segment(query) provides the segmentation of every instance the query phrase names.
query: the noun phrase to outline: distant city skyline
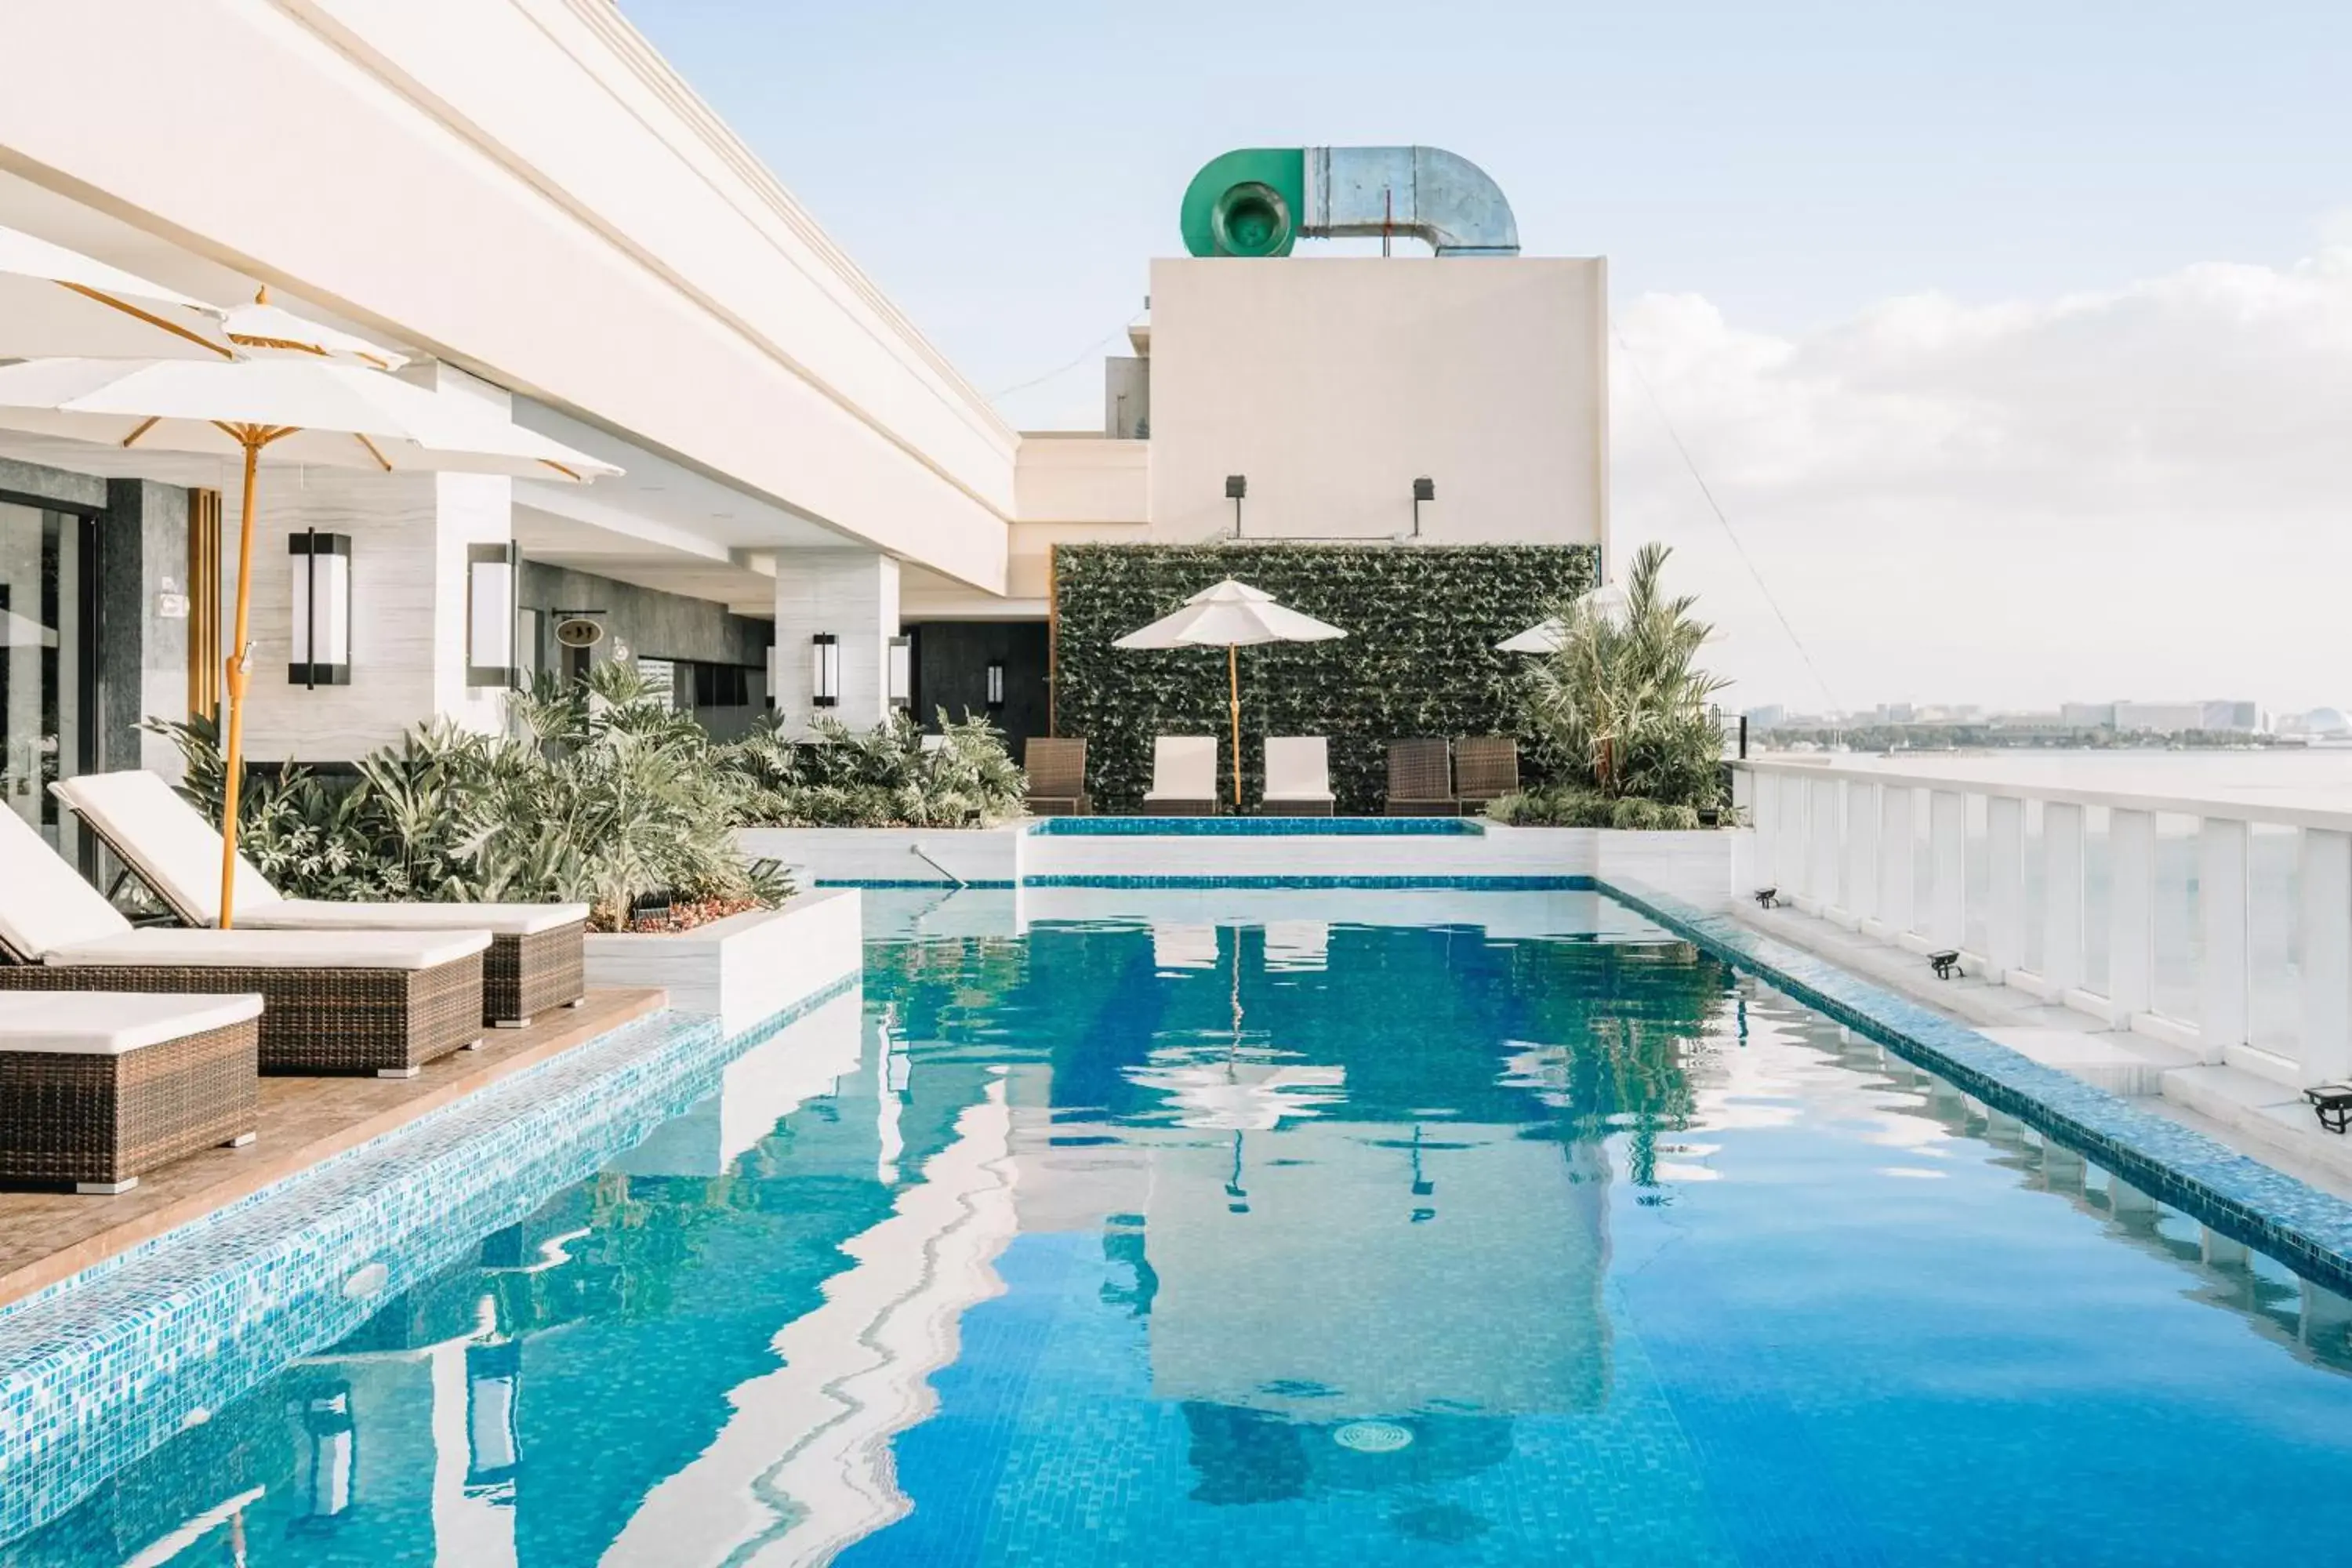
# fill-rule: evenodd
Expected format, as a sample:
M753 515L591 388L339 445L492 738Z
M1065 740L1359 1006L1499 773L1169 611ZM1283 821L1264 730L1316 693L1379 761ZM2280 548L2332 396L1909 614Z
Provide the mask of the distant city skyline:
M1497 176L1534 253L1610 255L1612 273L1614 554L1654 537L1677 547L1672 579L1732 635L1710 653L1739 704L1861 705L1869 691L1959 687L2015 708L2097 690L2255 691L2282 710L2329 703L2352 678L2336 626L2352 567L2352 445L2340 437L2352 397L2352 7L2055 7L2003 0L1950 12L1833 3L1795 14L1717 1L1612 10L1465 3L1437 26L1397 0L1267 7L1205 0L1184 16L1075 5L747 7L719 0L625 0L625 8L918 323L1020 426L1087 426L1098 418L1100 359L1143 305L1148 258L1177 250L1176 197L1202 160L1234 145L1428 142L1468 154ZM1733 546L1684 464L1685 449L1739 535Z

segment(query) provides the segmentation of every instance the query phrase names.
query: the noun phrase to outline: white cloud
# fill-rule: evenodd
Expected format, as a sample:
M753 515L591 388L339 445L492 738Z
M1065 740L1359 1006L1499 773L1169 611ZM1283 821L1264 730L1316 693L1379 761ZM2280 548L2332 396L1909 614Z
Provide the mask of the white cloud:
M1645 295L1620 310L1612 418L1614 531L1620 554L1650 537L1676 544L1676 581L1732 632L1718 662L1740 681L1731 700L1819 707L1822 694L1693 485L1642 382L1645 377L1842 705L1937 700L2048 706L2065 697L2249 697L2284 708L2352 701L2345 605L2352 594L2352 243L2288 269L2212 263L2108 291L2037 302L1969 305L1935 294L1888 300L1850 320L1790 338L1740 329L1699 296Z

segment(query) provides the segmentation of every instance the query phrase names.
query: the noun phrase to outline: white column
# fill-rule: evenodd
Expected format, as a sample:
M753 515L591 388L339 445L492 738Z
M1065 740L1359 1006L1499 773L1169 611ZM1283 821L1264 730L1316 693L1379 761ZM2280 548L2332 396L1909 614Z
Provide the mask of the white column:
M1877 900L1878 917L1888 938L1897 937L1909 931L1914 921L1916 871L1913 817L1916 791L1908 785L1890 784L1881 786L1878 844L1879 892Z
M2299 941L2302 977L2301 1078L2306 1084L2342 1079L2352 1073L2352 835L2305 828L2302 836L2300 868L2301 899Z
M2200 825L2199 879L2203 947L2200 1016L2200 1056L2208 1064L2222 1062L2228 1047L2244 1043L2250 1038L2248 920L2250 827L2244 821L2208 817Z
M1850 778L1844 782L1844 826L1847 858L1843 896L1846 912L1857 923L1871 918L1877 907L1878 878L1876 846L1879 829L1877 786L1874 782Z
M1930 810L1931 890L1931 917L1926 935L1937 947L1959 948L1965 930L1965 858L1966 798L1959 791L1932 790Z
M1759 888L1775 886L1778 880L1779 837L1778 805L1780 775L1770 773L1757 773L1748 775L1752 779L1748 806L1754 833L1756 884Z
M1809 813L1806 889L1823 914L1839 902L1840 842L1838 816L1841 785L1835 778L1809 779L1807 788Z
M2083 984L2084 959L2084 808L2075 804L2047 802L2043 809L2044 900L2043 979L2063 989L2074 989Z
M2017 797L1992 795L1987 800L1987 840L1989 865L1987 919L1987 957L1993 966L2004 972L2023 966L2026 931L2023 870L2024 803Z
M2118 808L2111 811L2108 839L2110 868L2110 927L2108 996L2118 1020L2150 1010L2153 999L2156 825L2153 813Z
M899 568L896 559L869 550L779 551L775 584L776 665L774 692L777 708L790 733L804 732L813 716L835 717L857 731L874 728L888 715L887 645L898 634ZM840 676L837 704L826 710L814 704L814 639L823 634L838 638Z

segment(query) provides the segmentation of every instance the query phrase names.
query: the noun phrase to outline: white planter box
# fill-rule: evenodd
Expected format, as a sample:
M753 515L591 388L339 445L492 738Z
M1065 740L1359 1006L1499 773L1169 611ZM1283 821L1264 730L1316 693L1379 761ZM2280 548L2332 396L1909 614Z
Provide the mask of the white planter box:
M751 911L679 934L591 933L586 939L586 976L589 986L657 986L667 989L673 1009L715 1016L729 1037L749 1030L863 968L861 897L855 888L803 891L779 910Z

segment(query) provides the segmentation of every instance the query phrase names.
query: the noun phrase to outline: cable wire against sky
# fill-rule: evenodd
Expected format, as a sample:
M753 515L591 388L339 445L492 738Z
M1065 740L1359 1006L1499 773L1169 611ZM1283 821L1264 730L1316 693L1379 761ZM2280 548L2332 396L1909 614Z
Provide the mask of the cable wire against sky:
M1833 692L1711 490L1635 354L1612 315L1610 321L1612 335L1703 498L1732 544L1742 563L1814 679L1832 712L1842 710Z
M1128 331L1146 312L1138 310L1066 363L1055 369L1028 380L989 394L992 400L1000 399L1032 388L1055 379L1080 366L1105 346Z

